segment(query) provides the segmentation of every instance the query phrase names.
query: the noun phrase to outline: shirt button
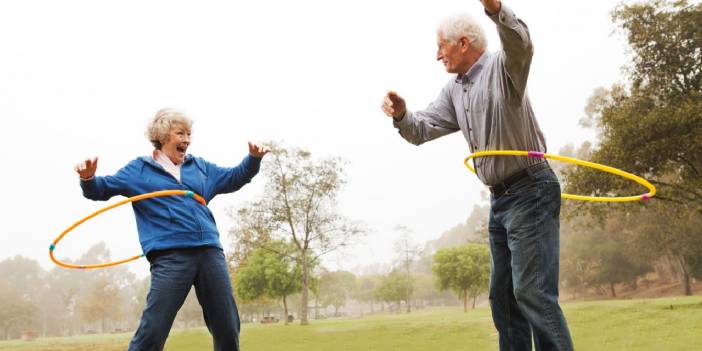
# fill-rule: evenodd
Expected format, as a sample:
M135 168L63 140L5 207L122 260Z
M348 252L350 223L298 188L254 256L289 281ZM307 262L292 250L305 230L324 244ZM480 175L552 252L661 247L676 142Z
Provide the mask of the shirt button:
M463 89L463 92L467 92L467 89Z

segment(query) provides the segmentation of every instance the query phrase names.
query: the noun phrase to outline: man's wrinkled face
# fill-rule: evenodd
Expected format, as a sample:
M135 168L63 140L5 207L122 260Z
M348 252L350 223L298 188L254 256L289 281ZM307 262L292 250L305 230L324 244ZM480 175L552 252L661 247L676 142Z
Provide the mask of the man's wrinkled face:
M466 53L469 47L466 38L462 38L457 41L450 41L445 38L442 33L438 33L437 38L437 45L438 47L436 59L443 63L448 73L463 74L467 72L468 68L470 68L469 62L469 58Z

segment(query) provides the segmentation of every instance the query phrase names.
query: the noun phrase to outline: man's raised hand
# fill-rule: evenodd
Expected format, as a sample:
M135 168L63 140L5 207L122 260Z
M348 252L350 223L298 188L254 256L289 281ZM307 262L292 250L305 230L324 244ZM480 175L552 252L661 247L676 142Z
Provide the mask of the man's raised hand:
M389 91L384 98L381 108L386 115L396 120L401 120L405 114L406 110L406 105L405 100L401 97L394 91Z

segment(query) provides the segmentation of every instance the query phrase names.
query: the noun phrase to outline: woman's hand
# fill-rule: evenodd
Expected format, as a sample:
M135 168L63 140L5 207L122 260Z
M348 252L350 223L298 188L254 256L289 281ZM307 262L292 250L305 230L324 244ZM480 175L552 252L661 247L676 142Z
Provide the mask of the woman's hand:
M266 147L257 145L257 144L250 142L248 142L249 152L250 155L257 158L263 158L263 156L269 152L270 152L270 149Z
M88 158L75 166L74 169L79 175L82 180L87 180L95 176L98 162L98 157L91 158L93 159Z

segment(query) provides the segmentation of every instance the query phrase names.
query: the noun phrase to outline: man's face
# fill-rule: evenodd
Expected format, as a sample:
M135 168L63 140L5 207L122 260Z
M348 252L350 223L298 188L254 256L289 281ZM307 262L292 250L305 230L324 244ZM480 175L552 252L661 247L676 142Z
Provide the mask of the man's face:
M436 59L444 64L447 72L450 73L463 74L467 72L471 64L469 57L467 53L470 48L467 38L462 38L458 41L450 41L445 39L442 33L438 33L437 38L437 43L438 47Z

